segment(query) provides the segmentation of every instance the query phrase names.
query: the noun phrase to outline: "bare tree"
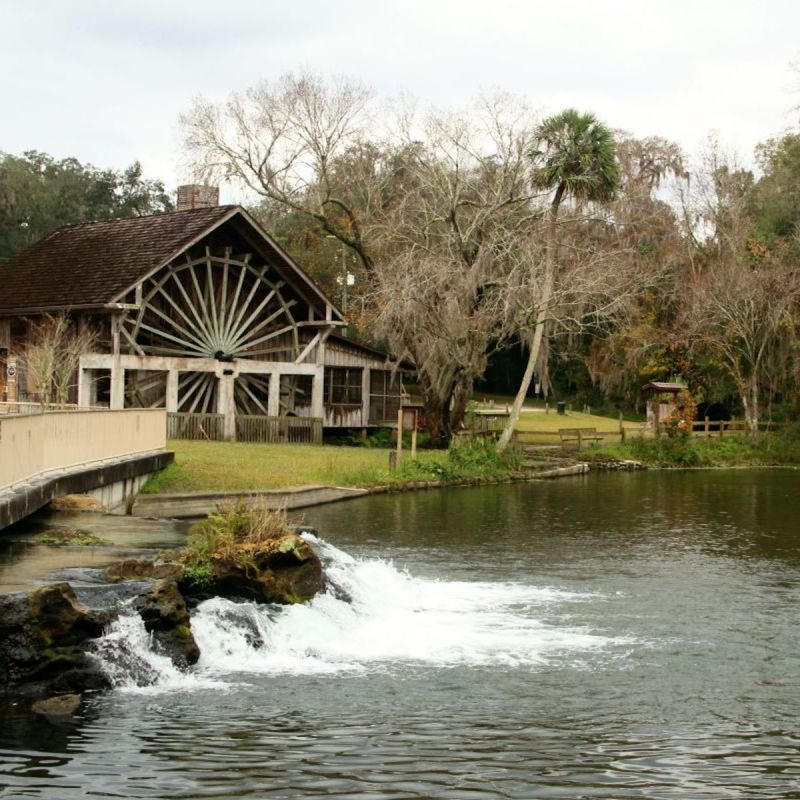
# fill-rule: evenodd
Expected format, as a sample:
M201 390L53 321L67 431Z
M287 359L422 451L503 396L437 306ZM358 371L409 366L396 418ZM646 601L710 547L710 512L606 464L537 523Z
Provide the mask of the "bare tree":
M697 279L691 287L682 322L695 347L705 350L718 358L737 386L749 432L754 438L758 431L762 392L770 370L772 356L785 339L795 340L794 311L800 295L800 275L796 270L773 264L754 266L731 259L717 264Z
M98 340L97 332L86 326L78 326L67 314L47 315L31 323L31 338L23 353L23 360L28 388L34 391L42 403L64 405L68 402L70 389L74 386L81 355L93 350Z
M374 202L377 152L366 139L371 91L359 83L339 78L327 81L317 75L288 73L272 83L264 81L242 93L233 93L225 103L214 103L197 98L192 109L180 117L187 152L194 172L203 179L234 180L267 203L305 215L327 234L337 238L357 255L367 273L373 270L373 256L361 230Z
M616 248L620 257L630 261L629 269L636 291L618 324L613 325L608 334L593 341L587 363L590 376L605 393L632 389L637 393L644 373L650 381L664 369L669 374L675 372L674 362L686 349L685 338L675 331L674 321L682 300L680 289L685 278L687 246L680 224L680 204L675 208L667 201L680 198L690 183L684 155L676 144L657 137L635 139L622 134L617 143L617 153L620 169L620 182L616 197L606 208L618 239Z
M268 203L306 216L357 254L364 269L374 333L386 339L395 355L414 359L434 441L445 444L461 420L473 380L485 370L487 354L509 334L509 293L517 279L520 254L533 252L526 242L541 211L532 205L525 155L534 123L526 107L503 96L485 98L464 114L432 111L420 119L407 104L394 115L394 129L381 140L366 135L370 93L361 86L340 80L329 83L318 77L288 75L274 84L263 84L218 106L199 101L191 113L182 118L188 150L198 172L236 179Z
M533 202L526 176L526 154L533 119L524 106L502 95L482 99L473 110L460 113L429 112L420 126L406 125L395 154L396 174L401 175L403 189L375 220L373 232L381 247L375 277L376 327L394 350L415 360L432 436L444 444L461 422L474 380L484 373L491 350L504 345L514 329L517 299L535 271L528 265L542 261L541 238L534 235L541 226L541 212Z
M749 433L755 438L758 431L763 389L775 372L775 355L789 341L796 341L795 314L800 294L800 271L761 244L754 234L755 221L752 206L753 175L738 165L734 157L723 152L715 140L710 140L691 194L684 198L693 266L687 278L682 313L678 321L695 350L705 351L718 359L737 387Z

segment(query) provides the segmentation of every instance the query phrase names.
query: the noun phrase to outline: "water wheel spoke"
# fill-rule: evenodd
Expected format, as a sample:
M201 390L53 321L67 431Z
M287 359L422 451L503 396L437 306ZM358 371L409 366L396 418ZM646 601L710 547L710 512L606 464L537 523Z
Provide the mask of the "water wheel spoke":
M264 415L268 415L268 410L250 388L246 379L242 381L240 378L240 382L237 382L237 387L249 397L257 407L261 410Z
M179 399L178 406L179 408L187 404L194 394L202 387L204 374L202 373L190 373L182 386L179 383Z
M193 342L196 349L201 352L207 352L208 348L208 344L201 339L197 338L196 332L187 330L168 315L156 307L152 305L148 307L148 311L155 314L166 322L176 331L186 337L189 341ZM153 329L143 324L143 327L153 330Z
M252 347L263 342L268 341L289 331L293 328L291 325L278 329L274 330L263 336L252 341L248 342L248 347ZM250 355L252 355L252 351L250 351Z
M209 342L205 331L197 326L196 321L194 322L190 319L184 311L166 290L161 285L158 290L163 297L181 317L188 327L183 331L187 336L194 337L198 343L203 343L208 347ZM173 323L177 329L177 324Z
M191 312L196 321L197 329L203 333L206 341L211 342L212 338L211 333L204 323L195 305L191 300L188 293L180 280L177 273L172 273L171 276L173 282L177 287L187 307ZM186 267L181 272L191 269L190 267Z
M249 329L245 326L243 334L234 343L235 348L240 349L261 330L272 322L283 313L283 308L278 308L255 326Z

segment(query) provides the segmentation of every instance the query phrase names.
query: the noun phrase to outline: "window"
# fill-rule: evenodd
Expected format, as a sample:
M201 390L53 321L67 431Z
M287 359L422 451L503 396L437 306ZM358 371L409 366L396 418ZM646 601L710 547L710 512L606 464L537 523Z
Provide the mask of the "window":
M370 399L369 420L370 424L385 422L396 422L400 403L400 373L387 370L380 370L372 369L370 375Z
M362 402L362 380L363 372L362 368L338 367L330 367L325 369L325 388L326 402L331 405L351 405L360 406Z

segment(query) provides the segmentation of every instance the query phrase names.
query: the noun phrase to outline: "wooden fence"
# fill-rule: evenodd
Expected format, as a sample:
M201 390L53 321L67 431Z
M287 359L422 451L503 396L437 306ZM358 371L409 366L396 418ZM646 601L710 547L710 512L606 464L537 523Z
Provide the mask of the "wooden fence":
M243 442L278 443L322 443L323 423L322 418L292 417L271 417L260 415L235 415L236 440ZM167 418L167 439L206 440L218 441L224 439L224 415L212 413L168 413Z
M746 435L749 431L745 420L711 420L707 418L703 420L697 420L693 423L692 436L697 437L707 438L718 437L723 437L727 435ZM774 422L768 419L759 421L759 432L768 433L780 428L783 423Z
M238 441L247 442L274 443L282 442L291 443L322 444L323 422L322 418L304 417L270 417L258 415L236 415L236 437Z
M222 440L224 436L224 415L212 413L171 413L167 414L167 439L199 440Z

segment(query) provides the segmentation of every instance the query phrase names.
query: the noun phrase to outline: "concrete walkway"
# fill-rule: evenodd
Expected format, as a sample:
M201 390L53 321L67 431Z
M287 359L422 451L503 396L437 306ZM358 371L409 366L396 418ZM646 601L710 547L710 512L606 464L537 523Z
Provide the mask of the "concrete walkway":
M127 501L151 475L171 463L174 457L174 452L159 450L127 456L116 457L68 468L41 473L25 482L20 482L0 491L0 530L33 513L55 498L69 494L80 494L102 489L101 501L109 511L115 505L121 505L125 513Z

